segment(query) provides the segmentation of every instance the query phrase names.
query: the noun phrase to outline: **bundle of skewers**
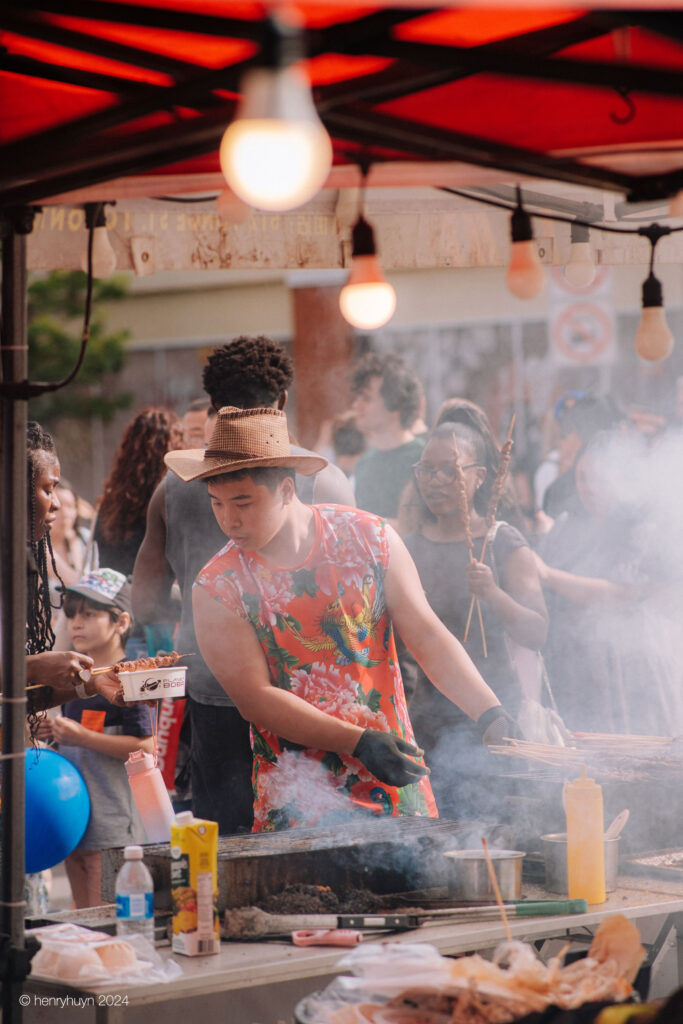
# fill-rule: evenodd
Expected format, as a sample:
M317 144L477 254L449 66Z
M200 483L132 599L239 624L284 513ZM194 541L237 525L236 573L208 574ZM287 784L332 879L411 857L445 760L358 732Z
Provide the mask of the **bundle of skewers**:
M483 563L490 533L496 521L497 512L505 484L511 459L515 414L513 414L506 441L501 450L495 478L487 508L486 523L487 530L483 540L479 561ZM465 536L471 562L475 560L473 542L471 534L469 513L465 489L464 476L458 460L456 447L456 470L458 474L458 498L461 508L461 513L465 526ZM487 657L487 646L479 598L472 596L470 604L465 628L463 642L467 642L473 613L476 606L484 656Z
M520 740L507 740L502 744L488 749L500 756L525 762L524 773L527 777L562 778L574 777L584 764L589 775L597 779L625 782L646 781L670 781L674 778L683 778L683 742L677 738L655 736L577 733L573 735L569 745L562 747Z

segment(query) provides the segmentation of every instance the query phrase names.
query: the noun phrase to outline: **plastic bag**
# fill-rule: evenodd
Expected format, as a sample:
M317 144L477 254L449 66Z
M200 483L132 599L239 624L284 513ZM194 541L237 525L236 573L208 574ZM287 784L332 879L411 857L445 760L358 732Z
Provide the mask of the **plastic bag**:
M28 933L37 938L41 946L31 962L31 976L80 985L106 985L114 983L128 985L172 980L183 974L180 966L173 960L164 960L143 935L113 936L69 923L39 927Z

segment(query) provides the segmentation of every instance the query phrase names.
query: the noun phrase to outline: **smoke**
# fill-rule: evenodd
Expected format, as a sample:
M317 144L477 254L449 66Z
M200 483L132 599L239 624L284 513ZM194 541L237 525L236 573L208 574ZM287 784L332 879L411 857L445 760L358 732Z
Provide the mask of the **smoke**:
M539 548L547 565L581 578L577 581L551 578L545 592L551 624L544 656L555 698L569 728L580 731L677 735L683 731L682 676L680 614L683 609L680 571L683 566L683 530L681 525L683 434L673 430L651 443L635 430L599 433L576 462L575 475L579 503L576 510L561 515Z

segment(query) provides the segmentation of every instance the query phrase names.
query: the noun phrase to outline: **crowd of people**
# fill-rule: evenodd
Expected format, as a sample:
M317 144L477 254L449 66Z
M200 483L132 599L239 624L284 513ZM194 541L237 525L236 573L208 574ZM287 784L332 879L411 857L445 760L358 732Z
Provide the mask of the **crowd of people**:
M489 747L508 737L539 739L527 708L554 709L569 730L673 735L683 730L677 620L681 579L675 473L683 438L674 425L643 426L607 399L572 391L558 401L553 414L557 440L528 481L535 508L521 507L516 495L512 437L500 444L483 409L459 395L447 398L428 428L423 389L418 374L399 356L370 353L351 368L349 409L327 424L315 452L298 446L285 412L294 369L285 348L264 337L241 337L214 350L203 369L203 394L180 416L168 409L143 409L128 426L87 530L81 520L82 502L61 476L53 441L37 423L28 431L29 502L27 678L44 685L30 691L28 725L39 741L55 742L80 768L96 796L91 825L67 867L78 906L96 899L100 851L121 836L139 837L140 826L126 786L122 761L134 749L151 749L153 721L147 708L117 706L118 681L113 673L89 677L87 671L168 643L193 656L187 670L187 736L192 807L197 816L216 820L222 834L336 823L355 816L411 814L462 818L496 815L507 793ZM42 709L62 707L48 724L39 722Z

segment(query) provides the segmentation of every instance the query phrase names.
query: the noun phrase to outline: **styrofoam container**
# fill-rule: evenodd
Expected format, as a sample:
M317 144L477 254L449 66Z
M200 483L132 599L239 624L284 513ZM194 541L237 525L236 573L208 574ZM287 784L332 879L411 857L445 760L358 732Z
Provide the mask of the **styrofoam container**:
M171 667L146 669L130 672L120 672L119 677L123 690L123 697L125 702L160 699L170 697L180 697L185 695L185 678L187 669L184 665Z

